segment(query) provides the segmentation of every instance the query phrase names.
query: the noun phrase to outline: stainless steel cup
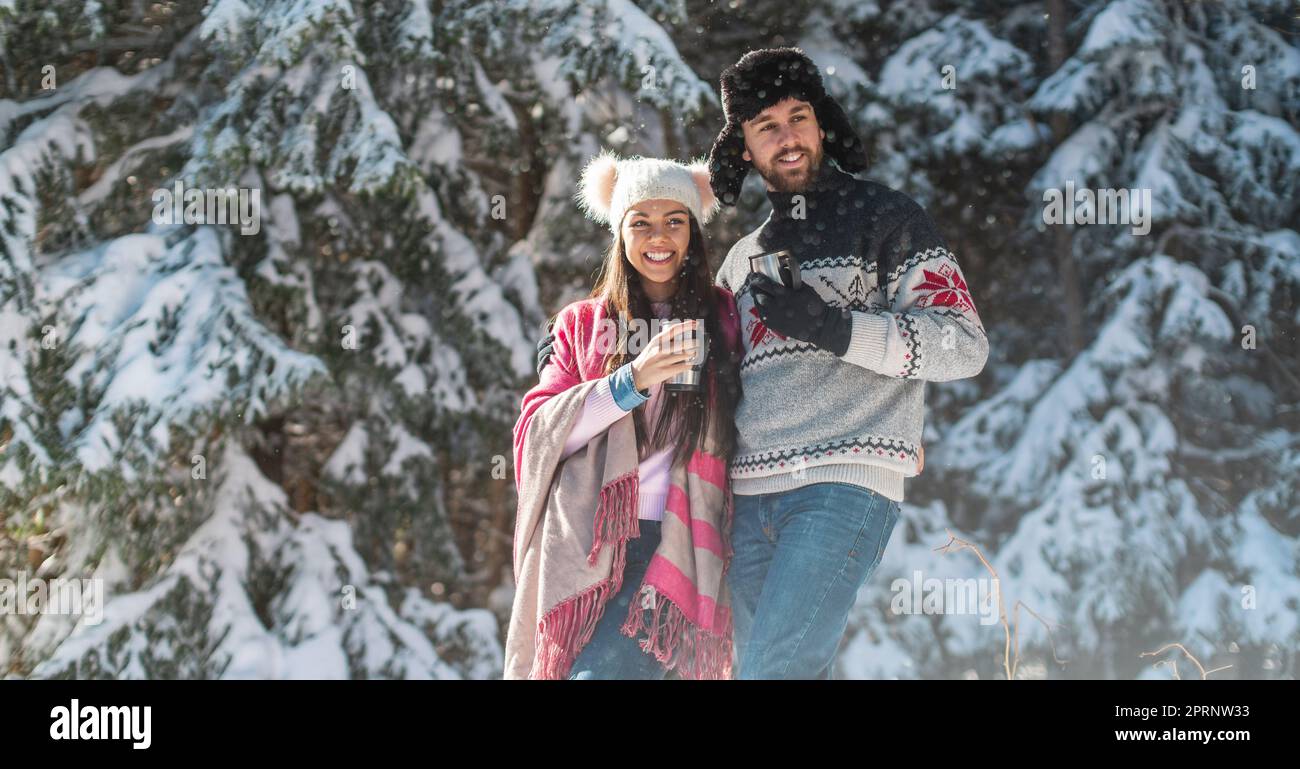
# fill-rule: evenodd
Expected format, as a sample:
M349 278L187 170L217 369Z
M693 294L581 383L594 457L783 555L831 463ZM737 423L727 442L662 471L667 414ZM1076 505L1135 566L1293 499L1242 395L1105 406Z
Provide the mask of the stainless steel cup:
M801 276L798 262L788 250L780 250L750 257L751 271L762 273L778 283L782 283L795 290L799 290L801 286ZM791 279L789 283L784 280L780 267L787 267Z
M701 391L703 387L703 377L704 365L708 355L709 337L703 326L702 319L698 326L692 331L676 337L673 342L683 344L694 339L698 339L700 343L696 349L691 368L672 377L664 383L664 390L669 391ZM670 329L686 321L673 321L664 324L664 328Z

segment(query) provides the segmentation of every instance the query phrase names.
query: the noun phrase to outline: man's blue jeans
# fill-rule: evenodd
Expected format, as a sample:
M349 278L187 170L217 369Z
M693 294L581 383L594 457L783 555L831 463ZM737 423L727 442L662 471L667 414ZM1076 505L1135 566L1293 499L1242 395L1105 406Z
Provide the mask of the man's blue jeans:
M608 601L588 643L579 652L570 671L569 680L615 679L620 680L660 680L666 678L667 672L661 663L640 648L639 640L622 634L620 628L626 619L631 601L640 587L652 557L661 539L661 521L642 518L638 523L640 535L627 541L626 559L622 584L619 591Z
M858 591L878 566L899 515L899 503L870 490L846 483L816 483L785 492L761 495L735 495L732 543L734 553L727 579L732 601L736 668L736 679L832 679L833 663Z

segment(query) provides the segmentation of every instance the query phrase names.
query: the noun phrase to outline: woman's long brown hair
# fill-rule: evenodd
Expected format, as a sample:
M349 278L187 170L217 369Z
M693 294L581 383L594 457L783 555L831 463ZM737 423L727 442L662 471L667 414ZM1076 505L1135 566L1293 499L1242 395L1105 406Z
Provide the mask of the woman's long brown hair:
M670 319L702 319L710 342L703 377L714 394L712 414L702 392L688 391L664 391L660 397L667 397L648 441L643 409L635 409L633 416L640 456L645 457L669 445L674 446L674 462L685 460L693 449L704 449L706 419L721 419L719 451L724 459L730 458L735 447L734 413L740 394L738 375L740 351L729 349L721 332L721 322L703 234L694 215L689 214L690 239L684 267L675 295L671 298ZM627 258L620 227L616 232L590 297L604 300L608 318L620 320L616 347L605 359L605 371L607 376L636 357L629 352L629 328L649 328L655 318L639 274ZM646 324L631 325L634 319Z

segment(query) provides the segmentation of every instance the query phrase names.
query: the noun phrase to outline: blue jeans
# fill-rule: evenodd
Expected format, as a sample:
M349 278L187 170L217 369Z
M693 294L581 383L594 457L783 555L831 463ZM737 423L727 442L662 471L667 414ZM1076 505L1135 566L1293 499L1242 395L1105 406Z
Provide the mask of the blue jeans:
M621 634L620 628L626 619L631 601L635 598L653 555L661 539L661 521L643 519L639 521L640 536L627 541L626 559L622 584L619 591L606 604L590 640L579 652L570 671L569 680L615 679L620 680L638 679L659 680L665 678L666 671L661 663L640 648L638 640Z
M837 483L815 483L789 491L762 495L736 495L732 545L734 553L727 580L731 595L737 668L736 679L832 679L833 663L858 591L878 566L899 515L899 503L855 484Z

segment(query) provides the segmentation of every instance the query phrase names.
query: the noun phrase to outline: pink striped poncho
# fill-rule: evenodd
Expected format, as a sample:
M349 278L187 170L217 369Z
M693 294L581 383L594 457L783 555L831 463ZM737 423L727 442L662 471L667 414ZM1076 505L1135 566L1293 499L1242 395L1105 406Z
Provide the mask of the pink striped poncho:
M513 551L516 591L506 640L505 678L565 679L578 653L590 639L607 601L621 589L627 539L638 536L638 453L631 413L562 462L563 444L592 387L603 377L608 335L598 343L608 312L600 300L588 299L569 305L556 317L554 355L539 383L525 394L514 432L514 456L519 497ZM726 460L718 451L720 431L733 426L712 418L703 449L674 460L661 540L620 630L629 637L640 637L641 647L669 669L688 679L730 679L732 663L731 609L725 574L731 559L730 537L733 509ZM731 292L715 286L724 340L729 350L739 350L739 325Z

